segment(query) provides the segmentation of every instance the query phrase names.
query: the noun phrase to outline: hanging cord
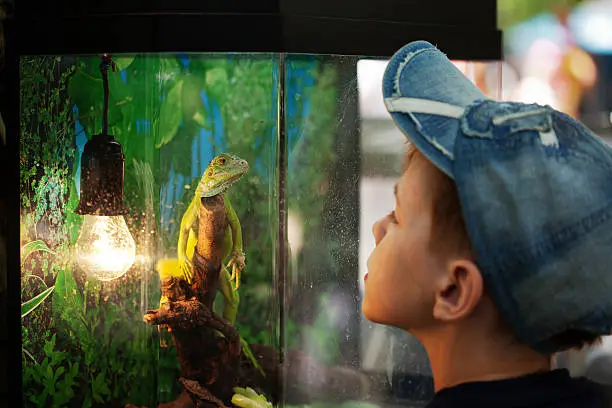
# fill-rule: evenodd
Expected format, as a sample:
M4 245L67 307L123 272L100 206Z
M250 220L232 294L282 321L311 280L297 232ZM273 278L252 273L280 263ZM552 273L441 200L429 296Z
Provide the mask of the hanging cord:
M102 135L108 135L108 102L109 96L108 73L108 69L111 67L114 73L116 69L116 64L112 60L112 54L105 54L101 57L100 70L102 75L103 81L104 95L103 118L103 122Z

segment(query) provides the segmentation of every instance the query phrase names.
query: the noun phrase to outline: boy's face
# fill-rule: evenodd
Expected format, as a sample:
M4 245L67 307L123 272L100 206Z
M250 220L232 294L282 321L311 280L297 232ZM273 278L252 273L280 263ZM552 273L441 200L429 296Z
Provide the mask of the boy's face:
M405 330L412 331L424 328L434 323L433 310L435 301L436 281L442 277L445 269L444 258L440 253L434 253L431 247L433 214L433 202L431 194L431 184L437 182L437 169L421 155L413 155L407 166L406 170L396 185L396 206L393 212L377 222L373 228L376 246L368 261L368 272L365 283L365 296L362 308L365 317L374 322L399 327Z

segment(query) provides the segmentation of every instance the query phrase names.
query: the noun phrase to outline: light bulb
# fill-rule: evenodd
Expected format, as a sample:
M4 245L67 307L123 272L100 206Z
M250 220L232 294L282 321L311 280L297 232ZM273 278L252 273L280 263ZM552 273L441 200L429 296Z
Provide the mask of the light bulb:
M76 246L77 254L77 264L89 275L101 281L109 281L123 276L135 261L135 242L122 215L116 216L105 216L85 215Z

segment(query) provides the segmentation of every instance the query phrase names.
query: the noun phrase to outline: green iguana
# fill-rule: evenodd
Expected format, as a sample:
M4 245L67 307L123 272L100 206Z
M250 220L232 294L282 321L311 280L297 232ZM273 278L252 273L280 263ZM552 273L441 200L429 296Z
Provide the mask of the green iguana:
M167 259L159 261L157 268L161 278L174 277L179 277L191 284L193 276L192 259L197 243L197 236L194 231L199 227L200 199L226 193L228 189L248 171L248 162L236 156L226 153L222 153L215 157L209 164L197 186L195 195L182 218L180 226L177 251L178 259ZM242 232L239 220L227 196L224 196L226 218L228 222L222 246L222 260L226 260L231 255L227 266L222 264L219 278L220 289L224 299L223 317L231 324L235 323L238 308L239 298L237 291L240 284L240 274L245 265L245 256L242 245ZM168 300L163 296L160 300L160 306ZM236 279L236 287L232 288L231 281ZM231 275L227 270L231 267L232 271Z
M235 182L248 172L249 167L247 161L229 153L222 153L212 159L198 184L195 195L188 207L181 220L177 250L178 254L178 259L163 259L157 262L156 268L162 281L167 278L171 277L182 278L190 285L193 279L192 260L197 243L197 236L195 232L199 225L200 201L202 197L211 197L226 193ZM227 219L227 225L222 246L222 262L219 281L220 289L224 299L223 316L231 325L235 324L239 301L238 289L240 285L240 276L245 264L245 255L243 251L241 225L228 197L224 194L225 212ZM262 371L250 349L248 343L241 338L243 351L256 367ZM163 295L160 300L160 307L169 300ZM230 256L229 262L223 266L223 262ZM235 277L236 283L235 289L231 284ZM227 270L231 267L232 273Z

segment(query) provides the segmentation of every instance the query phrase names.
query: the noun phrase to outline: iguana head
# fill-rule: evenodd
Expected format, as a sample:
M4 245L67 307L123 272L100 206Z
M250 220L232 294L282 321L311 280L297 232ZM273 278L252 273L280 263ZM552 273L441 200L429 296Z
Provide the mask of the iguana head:
M239 179L247 172L249 167L247 161L237 156L226 153L222 153L211 160L198 185L197 189L197 193L201 197L211 197L225 192Z

